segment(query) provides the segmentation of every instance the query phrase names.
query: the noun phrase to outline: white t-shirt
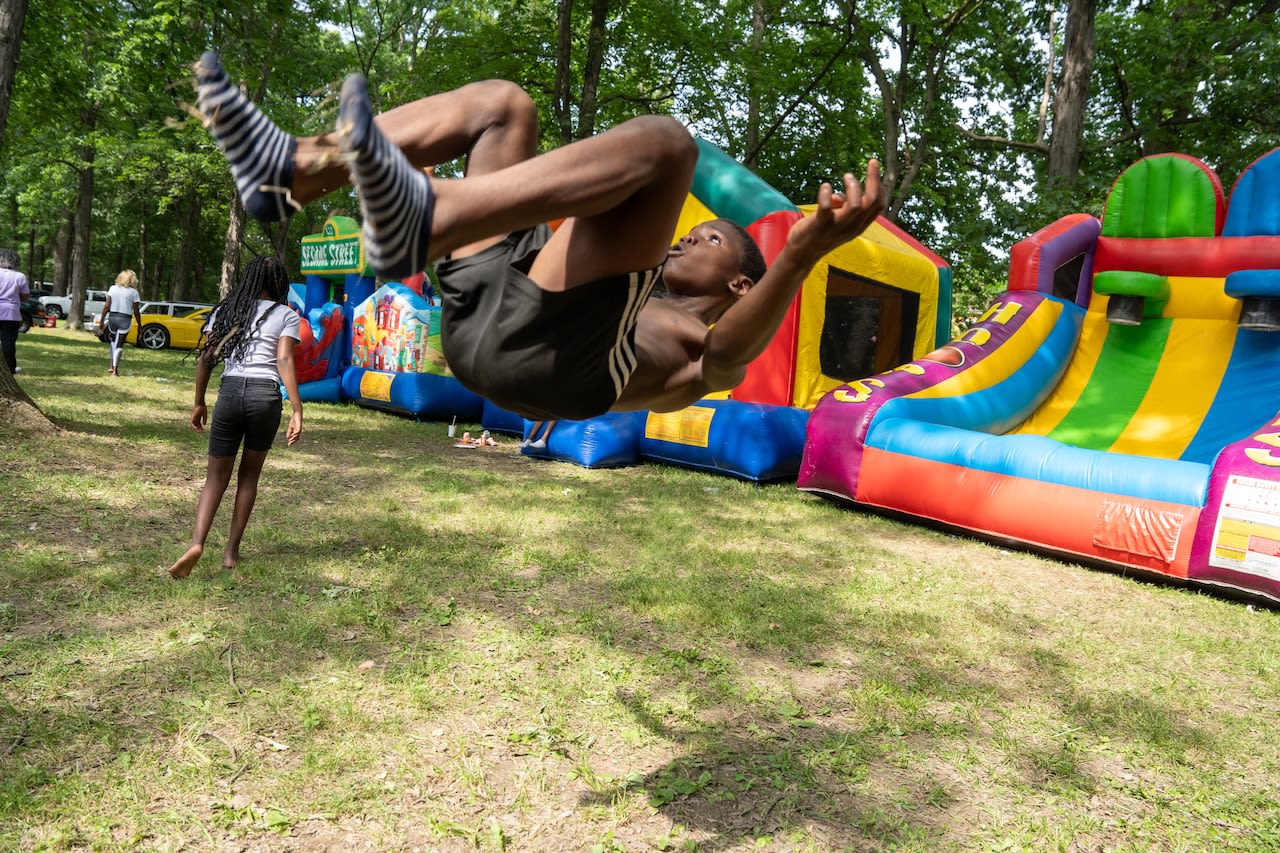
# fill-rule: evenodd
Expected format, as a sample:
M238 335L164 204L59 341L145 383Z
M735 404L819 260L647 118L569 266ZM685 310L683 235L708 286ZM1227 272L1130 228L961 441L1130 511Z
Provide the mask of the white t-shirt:
M248 347L240 361L227 357L223 376L257 377L270 378L280 382L276 356L277 344L280 338L286 336L300 341L300 316L287 305L259 299L253 318L247 327L251 335ZM269 312L259 326L258 322L265 312ZM210 328L216 312L209 319Z
M109 301L109 313L120 313L132 316L134 307L140 300L140 294L135 288L114 284L106 291Z

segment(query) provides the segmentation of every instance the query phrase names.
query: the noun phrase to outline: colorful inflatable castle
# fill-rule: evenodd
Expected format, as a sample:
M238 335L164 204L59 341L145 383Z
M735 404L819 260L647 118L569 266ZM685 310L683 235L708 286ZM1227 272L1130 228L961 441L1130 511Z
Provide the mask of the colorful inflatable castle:
M745 381L732 391L677 412L623 415L556 425L544 450L526 452L591 466L626 465L644 459L723 473L751 480L794 479L799 469L808 414L824 393L849 380L870 375L926 353L950 338L951 306L950 270L944 262L882 217L861 236L837 249L816 266L791 304L785 320L766 351L749 366ZM692 186L672 241L696 225L715 218L728 219L749 230L770 264L785 245L790 228L812 209L800 208L715 146L699 138L699 157Z
M1185 155L1165 154L1144 158L1121 174L1109 194L1101 221L1083 214L1065 217L1013 247L1008 289L969 331L935 352L873 377L843 384L822 399L811 416L798 485L805 490L1099 565L1158 574L1280 600L1280 233L1280 155L1280 149L1256 161L1239 177L1226 204L1220 180L1204 163Z
M297 353L300 397L308 401L346 401L427 419L459 419L470 422L480 418L482 401L449 374L439 350L439 309L432 303L423 274L403 283L389 282L375 290L376 281L366 262L359 223L349 217L331 216L320 233L302 237L301 264L307 284L291 286L290 303L308 322L302 324L302 338Z
M386 283L352 309L352 364L343 374L342 382L345 395L359 404L415 416L425 420L479 420L482 411L483 399L467 389L449 373L440 348L440 312L420 291L401 283Z
M340 402L345 399L341 386L342 374L350 364L350 310L346 302L353 297L360 299L372 290L374 279L365 266L358 222L348 217L332 216L325 223L320 233L304 236L301 241L301 269L306 278L305 284L291 284L289 303L305 319L300 328L302 338L295 352L300 396L304 401Z

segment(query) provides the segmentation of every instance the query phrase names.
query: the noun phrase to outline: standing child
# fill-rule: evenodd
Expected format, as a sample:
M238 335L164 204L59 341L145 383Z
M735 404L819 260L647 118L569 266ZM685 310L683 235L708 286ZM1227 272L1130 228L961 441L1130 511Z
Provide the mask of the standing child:
M289 284L283 265L274 258L257 258L248 265L238 287L212 311L198 352L194 404L190 420L194 429L203 432L208 413L204 397L212 371L220 359L226 361L210 428L207 477L199 499L190 547L168 570L175 580L187 577L202 555L206 538L229 481L241 441L245 444L238 473L233 514L222 566L232 569L240 560L239 546L256 499L259 476L281 420L282 403L278 385L283 382L292 410L286 433L288 446L295 444L302 432L302 409L296 378L293 348L300 339L300 317L285 304Z

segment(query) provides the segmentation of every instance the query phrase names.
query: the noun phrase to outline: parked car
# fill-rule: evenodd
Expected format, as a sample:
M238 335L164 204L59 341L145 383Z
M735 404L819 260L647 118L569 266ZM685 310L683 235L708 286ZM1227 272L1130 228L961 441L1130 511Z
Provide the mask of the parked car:
M126 340L127 344L139 342L142 347L155 350L168 348L193 349L199 346L202 330L212 308L208 307L198 309L182 316L171 316L164 314L143 314L141 329L136 324L132 326Z
M69 294L62 296L46 296L39 298L46 311L59 319L63 319L70 315L72 298ZM83 316L87 318L101 311L105 305L106 297L106 290L87 290L84 306Z
M188 301L155 301L141 303L140 310L141 315L156 314L163 314L171 316L184 316L200 308L213 308L213 304Z
M21 301L20 306L21 317L19 331L25 333L34 325L44 325L46 317L46 311L36 298L28 298Z
M198 309L215 307L208 303L188 302L155 301L141 303L139 307L144 326L149 322L147 315L185 316ZM89 324L89 329L96 336L102 339L102 315L100 311L92 317Z

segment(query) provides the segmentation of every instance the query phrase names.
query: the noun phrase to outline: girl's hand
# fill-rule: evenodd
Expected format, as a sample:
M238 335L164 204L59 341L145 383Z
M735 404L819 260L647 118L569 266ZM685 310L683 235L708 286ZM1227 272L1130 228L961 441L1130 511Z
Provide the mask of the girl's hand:
M294 411L291 415L287 429L286 436L288 446L293 446L299 439L302 433L302 413L298 411Z
M203 432L205 423L207 422L208 416L207 406L203 402L194 404L190 420L192 427L198 432Z

